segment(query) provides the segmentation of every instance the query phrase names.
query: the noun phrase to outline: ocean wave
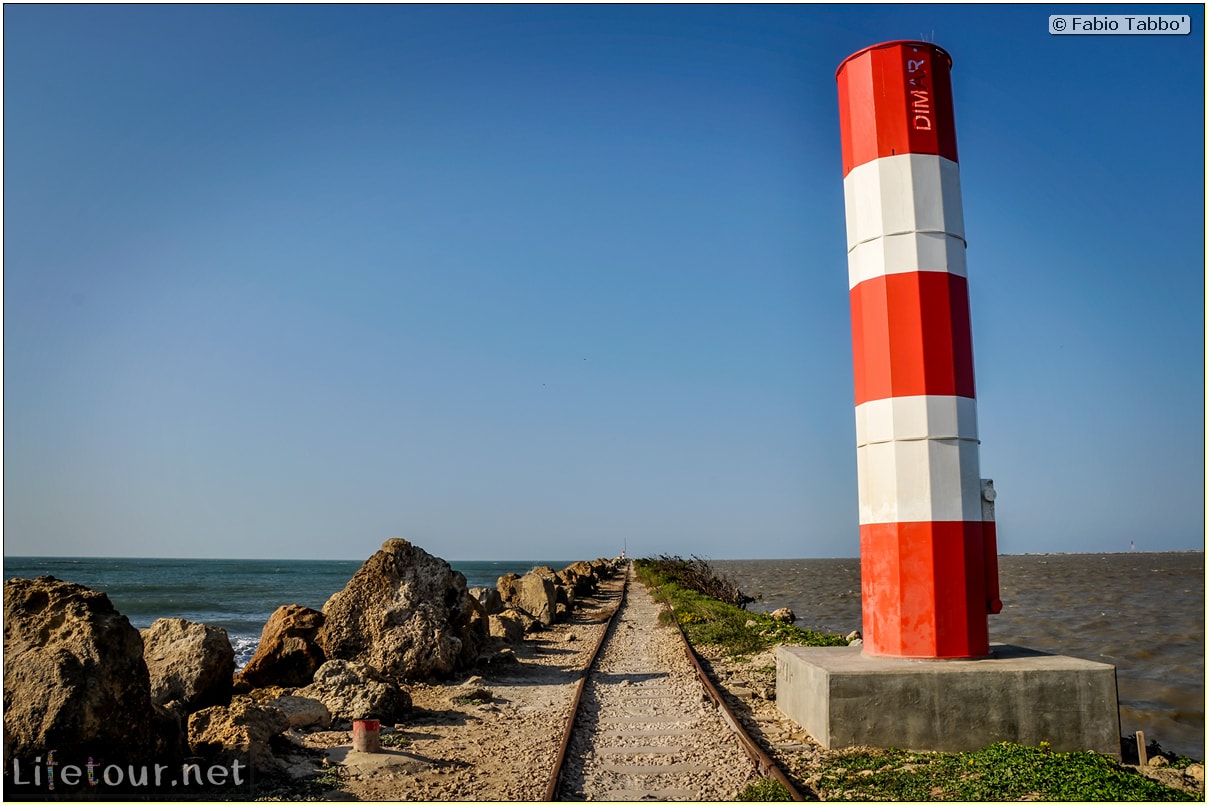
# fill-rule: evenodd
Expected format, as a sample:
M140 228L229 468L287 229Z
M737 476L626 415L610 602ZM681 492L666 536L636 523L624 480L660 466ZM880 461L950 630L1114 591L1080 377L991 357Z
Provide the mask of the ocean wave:
M229 639L235 652L236 673L240 672L251 659L258 645L259 637L246 635L230 635Z

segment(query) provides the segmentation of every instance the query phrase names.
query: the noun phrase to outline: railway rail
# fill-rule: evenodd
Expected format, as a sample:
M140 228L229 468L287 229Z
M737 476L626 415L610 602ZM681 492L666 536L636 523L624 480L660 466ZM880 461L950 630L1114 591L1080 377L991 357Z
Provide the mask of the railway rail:
M777 779L795 800L805 800L789 780L745 730L716 688L677 626L660 625L659 606L643 586L629 584L633 569L629 569L620 601L575 688L572 706L545 794L546 801L610 800L614 801L669 800L681 801L732 800L745 786L766 775Z

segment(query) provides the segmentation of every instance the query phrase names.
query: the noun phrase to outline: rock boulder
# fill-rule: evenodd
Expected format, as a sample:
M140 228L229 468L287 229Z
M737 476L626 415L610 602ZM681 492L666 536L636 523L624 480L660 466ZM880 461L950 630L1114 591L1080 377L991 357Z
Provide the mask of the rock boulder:
M575 608L576 594L574 588L570 585L564 584L554 584L556 604L564 607L569 612Z
M278 686L302 686L310 683L316 670L325 662L326 656L318 641L318 634L324 622L324 613L296 604L288 604L275 610L264 626L254 654L238 677L253 687Z
M489 617L490 636L499 638L510 644L520 643L524 639L525 625L516 619L504 614L494 614Z
M46 576L35 579L13 579L4 583L3 691L4 757L6 774L15 758L30 762L53 748L61 758L103 758L108 762L141 762L164 753L179 745L179 736L165 736L160 732L172 722L152 707L150 682L141 634L113 606L105 593Z
M482 606L487 615L497 614L502 612L504 605L498 590L493 588L481 587L471 587L469 592Z
M193 753L213 763L219 763L229 767L235 762L249 766L260 772L274 772L281 768L269 745L271 739L289 727L286 715L279 708L237 700L229 706L215 706L198 711L189 717L188 726L189 747Z
M389 540L363 564L343 590L333 595L323 607L325 622L319 632L319 642L328 658L364 662L389 676L405 679L419 679L444 676L474 663L487 637L486 618L476 618L476 608L469 597L464 576L451 568L448 563L399 538Z
M522 611L544 626L553 625L557 612L556 608L557 602L554 584L534 571L520 577L510 574L500 577L497 583L497 588L506 606Z
M186 713L210 706L229 703L232 689L232 676L235 666L235 655L226 631L220 628L176 618L160 618L141 632L144 648L144 655L150 678L152 703L163 706L174 700L180 704Z
M326 706L333 718L345 720L378 719L390 725L400 720L411 707L410 694L375 668L363 663L331 659L316 672L313 684L294 691L295 696L316 699Z
M328 708L319 700L308 697L292 695L284 695L268 701L264 704L276 708L283 712L290 728L318 727L325 728L329 726L332 720L332 716Z
M618 573L625 564L623 561L600 558L589 562L598 580L612 578Z
M577 596L588 596L596 589L597 577L594 569L591 564L585 561L578 561L566 567L560 574L565 583L572 588Z
M510 600L515 598L517 594L517 590L520 577L514 573L508 573L498 578L496 588L506 609Z
M521 626L522 634L541 632L544 628L541 623L534 619L527 613L521 610L511 607L507 607L500 615L514 621Z

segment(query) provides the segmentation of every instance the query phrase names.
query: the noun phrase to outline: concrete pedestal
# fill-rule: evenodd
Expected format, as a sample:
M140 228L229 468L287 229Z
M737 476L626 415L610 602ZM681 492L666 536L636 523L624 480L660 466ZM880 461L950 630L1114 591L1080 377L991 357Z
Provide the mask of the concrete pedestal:
M1002 740L1035 747L1045 740L1057 751L1091 750L1120 759L1120 736L1115 666L996 643L989 658L976 660L918 660L865 656L859 647L812 647L782 646L777 649L777 706L827 749L859 745L954 752L975 750Z

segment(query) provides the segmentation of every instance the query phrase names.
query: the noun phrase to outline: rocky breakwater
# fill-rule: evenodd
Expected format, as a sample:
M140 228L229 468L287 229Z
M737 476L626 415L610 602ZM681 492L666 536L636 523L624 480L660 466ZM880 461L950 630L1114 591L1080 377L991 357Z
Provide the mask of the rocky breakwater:
M319 612L296 604L281 606L267 621L254 657L239 675L234 675L234 654L225 630L176 618L158 620L140 634L102 592L51 577L8 580L4 595L4 762L6 791L47 794L47 760L79 768L75 790L60 776L55 795L90 789L82 771L90 760L97 765L124 764L180 770L182 762L225 768L224 784L189 792L165 780L161 788L146 780L134 788L106 787L106 793L185 794L244 791L254 775L261 781L313 775L316 765L303 748L299 733L329 728L347 730L352 719L375 718L389 725L406 719L412 704L408 685L449 680L474 667L518 662L510 646L524 640L525 630L541 630L558 619L569 619L576 596L590 596L596 581L616 574L622 564L607 559L575 564L560 572L540 568L496 589L467 590L465 578L446 562L401 539L390 539ZM229 773L251 769L240 782Z
M602 559L575 562L558 572L547 566L538 567L523 575L509 574L500 577L496 583L501 605L500 616L520 624L525 632L531 632L551 625L558 621L567 621L573 613L577 598L592 595L601 580L614 577L622 566L621 560ZM495 635L495 621L491 627Z
M291 757L291 741L276 740L277 755L268 749L283 732L333 727L347 729L353 720L376 719L388 725L404 719L412 706L407 683L446 677L476 664L489 638L486 614L477 600L469 594L464 577L443 560L402 539L392 538L364 563L342 589L329 598L321 612L292 603L278 608L265 625L255 654L235 680L236 701L193 714L189 721L190 749L206 758L223 760L240 751L250 754L252 765L272 773L298 767L299 759Z
M263 750L286 725L292 734L330 728L345 732L356 719L376 719L386 726L407 721L412 704L410 687L421 682L430 684L454 678L475 667L518 662L511 646L523 641L526 628L539 630L568 615L576 590L587 596L599 580L616 574L621 564L608 560L576 563L559 573L545 567L517 578L517 584L468 590L465 578L444 560L401 538L392 538L364 563L342 589L330 597L320 612L293 604L280 607L267 621L255 654L236 680L237 701L194 714L189 721L189 744L194 753L220 760L239 750L250 753L254 766L272 770L273 756ZM289 768L292 762L278 740L277 768ZM284 722L270 715L273 710L285 713Z

